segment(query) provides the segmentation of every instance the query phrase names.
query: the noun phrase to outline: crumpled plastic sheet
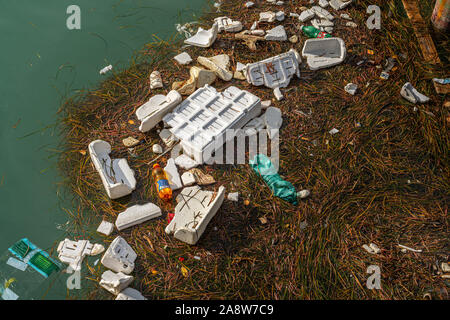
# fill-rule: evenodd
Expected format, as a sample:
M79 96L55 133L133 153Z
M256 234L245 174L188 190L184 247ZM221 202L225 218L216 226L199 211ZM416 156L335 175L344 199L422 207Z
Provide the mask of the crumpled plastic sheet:
M277 172L272 163L270 159L266 156L262 154L257 154L253 160L250 160L250 165L254 171L262 177L262 178L273 192L275 196L287 201L296 205L298 204L296 191L294 187L290 182L283 180Z

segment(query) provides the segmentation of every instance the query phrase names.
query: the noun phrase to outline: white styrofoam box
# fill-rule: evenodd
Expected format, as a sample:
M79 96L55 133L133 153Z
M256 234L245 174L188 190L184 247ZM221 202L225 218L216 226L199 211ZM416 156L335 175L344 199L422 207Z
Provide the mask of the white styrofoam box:
M182 97L176 90L172 90L166 95L156 95L150 98L148 102L144 104L136 110L136 116L141 122L139 129L142 132L146 132L150 130L156 126L162 119L169 112L182 101Z
M217 192L209 191L204 191L198 186L184 188L182 191L177 197L178 204L175 208L175 216L164 231L168 234L173 234L175 238L192 245L196 244L204 232L209 222L215 215L222 204L225 196L225 188L221 185Z
M106 267L116 272L122 272L127 274L131 273L134 269L134 262L138 256L135 252L127 242L122 237L118 236L119 237L115 238L106 251L104 255L101 260L101 263Z
M306 40L303 48L302 53L303 57L306 57L308 65L311 70L316 70L333 66L339 64L343 62L346 56L346 49L344 41L340 38L325 38L323 39L310 39Z
M112 294L117 295L129 286L134 279L133 276L126 275L120 272L116 273L108 270L101 275L100 286L107 290Z
M148 300L137 290L129 287L125 289L118 294L115 300Z
M148 203L143 205L135 205L126 209L126 210L119 214L116 220L115 224L118 230L120 231L132 226L139 224L151 219L161 216L161 209L153 203Z
M213 44L217 37L218 31L218 23L214 23L210 30L204 30L204 29L200 27L195 35L185 40L184 41L185 44L192 45L200 47L209 47Z
M93 244L86 240L72 241L68 239L64 239L66 240L60 242L57 249L58 255L59 260L64 263L68 264L75 271L81 271L81 265L83 260L86 255L90 255L93 248Z
M255 63L247 64L245 70L247 81L256 86L264 85L272 89L279 87L287 87L294 74L300 77L299 63L301 59L297 51L292 49L287 52Z
M134 175L134 171L130 168L126 159L111 159L109 155L111 151L111 147L110 144L102 140L95 140L89 144L89 148L90 156L95 167L99 173L107 193L111 199L116 199L131 194L136 187L136 180Z
M170 130L175 136L181 140L181 145L185 153L193 158L197 163L201 164L209 160L215 150L220 148L227 138L231 138L226 135L226 129L239 129L261 113L261 103L259 98L249 92L241 90L233 86L229 87L221 93L217 92L215 88L205 84L204 87L197 90L190 96L186 99L169 114L162 119L171 128Z

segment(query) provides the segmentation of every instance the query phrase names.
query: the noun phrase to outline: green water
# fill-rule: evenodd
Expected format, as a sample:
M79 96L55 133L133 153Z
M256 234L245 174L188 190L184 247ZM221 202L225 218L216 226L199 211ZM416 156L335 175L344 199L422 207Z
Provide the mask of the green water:
M66 204L58 192L58 184L62 179L56 167L59 138L55 129L56 113L64 97L72 94L75 90L95 86L104 76L99 75L99 70L111 63L115 70L126 67L134 53L151 40L153 34L166 39L176 33L175 24L195 20L195 14L200 14L206 0L130 0L126 1L110 0L0 0L0 38L1 42L0 59L0 146L0 254L22 237L26 237L43 249L49 248L64 236L63 226L69 217L61 209ZM66 21L70 15L65 12L70 4L77 4L81 10L81 30L67 30ZM65 298L65 288L60 284L46 296L52 298Z

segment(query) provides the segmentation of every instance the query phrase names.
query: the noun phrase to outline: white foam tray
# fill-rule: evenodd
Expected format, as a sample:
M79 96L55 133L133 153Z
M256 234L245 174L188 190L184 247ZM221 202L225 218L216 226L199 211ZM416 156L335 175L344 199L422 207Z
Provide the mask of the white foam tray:
M344 41L340 38L326 38L322 39L312 39L306 40L302 51L302 55L307 59L307 64L311 70L316 70L329 67L334 66L343 62L346 56L346 49Z
M170 130L175 136L181 140L181 145L185 153L195 159L196 162L203 163L211 159L214 152L224 144L226 138L232 138L225 134L227 129L240 129L248 122L259 115L261 112L261 102L258 97L250 93L231 86L221 93L217 92L215 88L205 84L204 87L197 90L170 113L163 118L164 123L171 128Z

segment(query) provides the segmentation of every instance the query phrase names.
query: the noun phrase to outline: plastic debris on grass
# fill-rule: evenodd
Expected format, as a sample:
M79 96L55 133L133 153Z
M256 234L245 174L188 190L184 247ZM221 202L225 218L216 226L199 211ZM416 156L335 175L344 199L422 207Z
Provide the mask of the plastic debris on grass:
M273 192L275 196L287 201L296 205L298 204L296 191L294 187L291 183L286 181L282 179L273 165L270 159L266 156L262 154L257 154L253 160L250 160L250 166L256 173L262 177L262 178Z

